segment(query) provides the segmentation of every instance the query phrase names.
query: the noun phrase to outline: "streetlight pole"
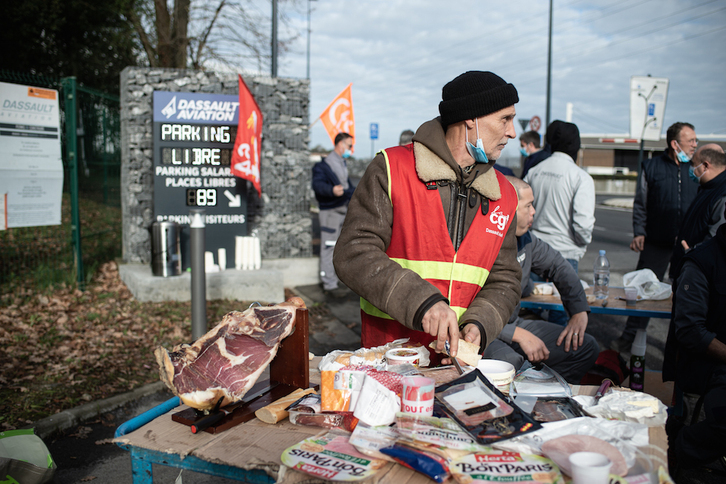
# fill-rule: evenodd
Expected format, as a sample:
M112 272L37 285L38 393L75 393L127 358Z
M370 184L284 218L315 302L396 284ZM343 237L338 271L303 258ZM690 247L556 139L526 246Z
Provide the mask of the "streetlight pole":
M553 13L553 0L550 0L549 5L549 25L548 48L548 56L547 79L546 109L546 120L545 129L549 126L550 122L551 87L552 54L552 35Z
M272 0L272 22L271 57L272 55L271 64L271 76L276 79L277 76L277 67L278 49L277 26L277 0Z

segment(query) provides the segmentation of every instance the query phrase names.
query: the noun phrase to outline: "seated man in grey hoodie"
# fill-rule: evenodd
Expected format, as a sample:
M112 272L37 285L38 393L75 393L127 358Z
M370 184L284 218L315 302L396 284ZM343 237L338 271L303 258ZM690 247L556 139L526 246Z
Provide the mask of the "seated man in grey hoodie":
M507 177L517 191L519 200L516 231L518 254L517 258L522 268L522 280L521 284L522 298L532 293L534 285L529 276L531 272L553 281L561 296L564 307L570 317L566 327L544 321L523 319L519 315L519 304L497 339L489 344L482 357L508 361L517 369L528 359L532 364L543 362L556 371L571 384L578 384L597 359L600 347L594 337L585 333L588 322L589 305L577 274L569 263L556 251L529 231L534 217L533 194L531 186L516 177Z

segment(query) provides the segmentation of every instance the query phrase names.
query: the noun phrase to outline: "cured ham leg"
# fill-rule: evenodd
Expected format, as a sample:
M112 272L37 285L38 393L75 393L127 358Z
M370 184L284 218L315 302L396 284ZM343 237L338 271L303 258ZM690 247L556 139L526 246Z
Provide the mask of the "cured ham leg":
M253 385L275 356L281 341L292 333L295 327L296 309L305 307L301 298L293 298L276 306L250 308L243 312L233 311L224 316L221 322L191 345L186 344L178 345L170 352L161 347L157 348L155 355L160 368L160 378L188 406L202 410L213 408L223 396L222 406L240 400Z

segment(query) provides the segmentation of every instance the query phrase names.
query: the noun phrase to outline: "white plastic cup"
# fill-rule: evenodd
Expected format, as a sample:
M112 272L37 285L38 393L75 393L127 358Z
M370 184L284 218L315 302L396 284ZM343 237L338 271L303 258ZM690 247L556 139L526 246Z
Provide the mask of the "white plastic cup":
M637 288L633 287L624 287L624 290L626 302L626 306L635 306L637 301Z
M433 414L435 387L435 382L432 378L417 376L411 376L402 378L403 389L403 393L401 401L401 412L410 413L425 416L432 416Z
M492 359L481 359L478 364L477 367L484 376L503 393L509 393L509 387L515 375L515 369L513 365L505 361Z
M577 452L569 455L569 460L571 468L571 475L573 484L607 484L609 481L609 474L612 463L608 457L602 454L593 452Z

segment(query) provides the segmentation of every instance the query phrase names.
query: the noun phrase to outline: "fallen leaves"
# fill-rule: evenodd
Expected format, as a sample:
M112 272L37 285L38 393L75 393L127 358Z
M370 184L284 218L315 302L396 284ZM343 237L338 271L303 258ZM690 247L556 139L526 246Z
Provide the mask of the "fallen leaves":
M191 302L141 303L136 301L119 277L116 264L111 262L101 265L86 292L63 286L45 294L34 294L31 289L20 289L3 299L4 305L0 309L0 429L13 429L87 402L106 398L159 380L158 368L152 352L160 345L169 348L191 340ZM244 309L251 303L238 301L207 301L207 309L210 328L229 311Z

